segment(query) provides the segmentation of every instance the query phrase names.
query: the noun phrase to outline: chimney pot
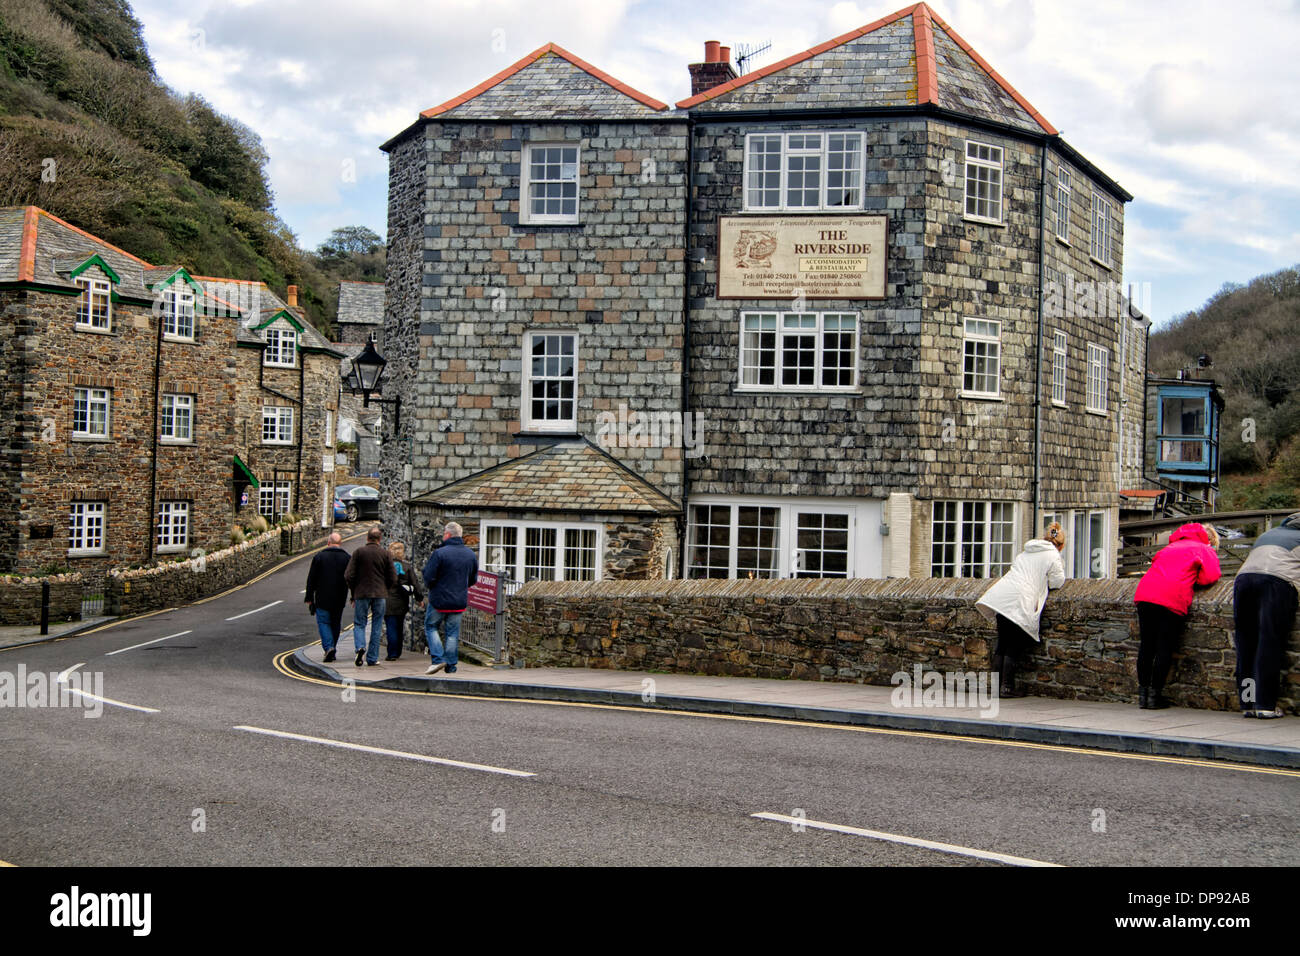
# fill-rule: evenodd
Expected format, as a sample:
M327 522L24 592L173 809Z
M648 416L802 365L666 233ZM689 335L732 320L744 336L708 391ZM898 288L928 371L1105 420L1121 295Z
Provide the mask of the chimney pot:
M731 48L728 46L721 46L719 53L719 62L726 63L730 63L731 57Z
M720 56L720 42L715 40L713 41L706 41L705 46L705 62L710 63L719 62Z
M287 288L287 294L288 306L291 308L297 308L298 306L297 296L298 292L298 287L295 285L289 285Z

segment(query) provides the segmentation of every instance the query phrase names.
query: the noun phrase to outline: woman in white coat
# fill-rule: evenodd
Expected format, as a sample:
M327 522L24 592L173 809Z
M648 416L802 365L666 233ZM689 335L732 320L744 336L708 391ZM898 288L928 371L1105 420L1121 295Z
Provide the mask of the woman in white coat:
M1039 640L1040 616L1050 589L1059 588L1065 581L1064 568L1060 553L1066 542L1060 524L1052 522L1043 539L1030 540L1007 572L985 592L976 605L985 618L996 623L998 638L992 666L1000 675L999 697L1025 696L1015 687L1015 674L1020 660Z

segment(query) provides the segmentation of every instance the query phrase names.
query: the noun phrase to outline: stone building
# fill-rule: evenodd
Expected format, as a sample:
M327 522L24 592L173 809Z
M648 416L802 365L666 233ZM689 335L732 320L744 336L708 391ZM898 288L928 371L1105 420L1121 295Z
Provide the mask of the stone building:
M551 44L421 118L383 147L390 153L387 356L397 362L405 436L382 468L386 520L429 525L445 517L487 521L487 498L460 493L544 445L592 445L676 503L683 519L676 550L644 571L704 577L988 577L1003 573L1022 542L1055 517L1072 537L1066 565L1076 577L1114 574L1126 396L1141 393L1141 370L1129 358L1136 336L1121 288L1125 190L1061 138L1057 130L925 4L919 4L741 77L715 42L691 70L693 94L671 110ZM506 519L541 541L521 515L539 486L512 481ZM555 520L598 519L584 502ZM555 577L588 576L557 559ZM609 552L594 574L613 574Z
M0 570L30 571L57 564L91 571L227 547L237 502L235 481L253 478L244 460L235 411L248 369L241 369L238 346L248 337L243 310L260 294L263 302L276 301L264 285L196 277L180 266L155 266L32 206L0 209L0 448L5 456L0 485ZM317 454L314 475L322 472Z
M342 281L340 285L336 323L338 327L338 343L363 346L374 335L377 350L383 351L384 313L384 283L369 281Z

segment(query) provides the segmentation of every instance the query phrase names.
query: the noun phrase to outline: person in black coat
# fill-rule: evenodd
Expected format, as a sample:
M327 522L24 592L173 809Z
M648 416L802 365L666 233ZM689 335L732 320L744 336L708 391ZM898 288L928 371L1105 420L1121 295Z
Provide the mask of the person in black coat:
M421 608L424 603L424 595L419 583L419 576L415 574L405 560L405 548L403 542L391 542L388 548L397 574L397 585L389 588L385 612L385 622L387 631L388 661L398 660L401 654L404 622L412 600Z
M329 537L326 546L314 556L308 574L304 599L311 613L315 616L322 645L325 652L324 661L331 662L335 659L335 650L339 637L343 612L347 603L348 589L344 575L350 560L350 554L341 547L341 535L333 532Z
M448 674L456 672L461 617L468 605L468 589L477 581L478 565L476 554L464 544L462 527L457 523L449 522L444 529L442 545L433 552L424 568L423 577L428 592L425 622L425 633L432 664L425 673L434 675L445 668ZM444 632L439 636L439 624Z

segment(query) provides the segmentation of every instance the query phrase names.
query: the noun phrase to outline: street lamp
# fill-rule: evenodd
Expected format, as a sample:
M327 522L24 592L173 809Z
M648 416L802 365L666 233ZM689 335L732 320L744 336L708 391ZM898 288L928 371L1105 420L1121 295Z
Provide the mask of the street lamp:
M387 361L375 350L373 333L360 355L353 359L348 373L342 376L343 387L353 394L361 392L363 396L363 407L369 408L372 394L380 391L382 377ZM394 436L400 428L400 398L386 399L375 397L376 404L394 406Z

